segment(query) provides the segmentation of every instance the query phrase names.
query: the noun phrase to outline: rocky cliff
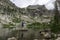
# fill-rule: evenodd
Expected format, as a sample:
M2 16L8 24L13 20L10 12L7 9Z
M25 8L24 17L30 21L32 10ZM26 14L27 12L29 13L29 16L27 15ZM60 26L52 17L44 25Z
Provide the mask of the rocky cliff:
M2 26L2 24L5 24L12 21L11 20L12 17L17 15L20 14L19 9L21 8L16 7L15 4L14 4L9 0L0 0L0 28L1 32L0 30L0 36L4 36L5 33L6 34L8 32L7 29L3 29ZM5 36L6 36L7 35L5 35Z
M51 20L49 19L53 19L52 18L54 14L53 15L53 10L50 10L46 9L44 5L31 5L26 8L17 8L19 7L15 6L15 4L13 4L10 0L0 0L0 22L1 22L0 25L2 25L1 23L5 23L12 22L11 19L13 16L18 16L16 17L20 16L21 20L25 20L27 23L27 21L32 23L32 22L36 21L37 22L42 22L40 23L45 22L49 22ZM1 37L3 34L7 34L5 33L9 31L5 31L8 29L5 29L5 30L2 28L0 28L0 30L3 30L1 31L0 32ZM0 26L1 27L3 26Z

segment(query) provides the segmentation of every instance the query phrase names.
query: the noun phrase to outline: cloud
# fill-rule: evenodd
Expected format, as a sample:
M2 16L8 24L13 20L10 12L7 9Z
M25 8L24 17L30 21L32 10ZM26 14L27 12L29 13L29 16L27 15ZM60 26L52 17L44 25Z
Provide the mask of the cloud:
M47 8L49 9L54 8L54 4L52 2L56 1L54 0L9 0L11 1L17 6L21 8L27 7L27 6L31 5L35 5L39 4L40 5L47 4L46 7Z
M34 0L13 0L15 1L11 0L14 4L15 3L16 6L23 8L23 7L27 7L29 5L34 5L32 4L36 1Z
M49 5L46 5L46 8L49 9L54 9L54 4L53 3L49 3Z

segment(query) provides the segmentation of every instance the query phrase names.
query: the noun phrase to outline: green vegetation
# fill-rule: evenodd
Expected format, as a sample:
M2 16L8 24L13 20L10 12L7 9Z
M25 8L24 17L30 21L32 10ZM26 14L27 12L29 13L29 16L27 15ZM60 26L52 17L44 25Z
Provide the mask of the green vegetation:
M54 22L50 23L50 28L53 33L58 33L60 30L60 24L57 24L53 21Z
M57 5L57 2L55 2L55 11L54 20L50 22L52 23L49 23L52 25L50 27L52 32L55 33L59 33L60 31L60 23L59 19L60 21L59 16L60 16L59 13Z
M15 23L20 23L21 21L21 19L16 17L15 17L11 20Z
M7 28L11 29L14 28L15 25L10 22L9 24L3 24L3 28Z
M28 24L27 27L27 28L35 30L39 30L48 28L48 24L44 23L35 22L35 23Z
M27 25L27 28L31 28L35 30L40 29L41 24L37 22Z

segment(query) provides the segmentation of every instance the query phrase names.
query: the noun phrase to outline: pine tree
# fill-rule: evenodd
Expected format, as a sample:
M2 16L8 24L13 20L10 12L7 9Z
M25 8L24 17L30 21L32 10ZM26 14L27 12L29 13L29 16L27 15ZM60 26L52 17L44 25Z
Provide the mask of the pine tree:
M58 33L60 30L59 19L59 13L57 4L57 0L55 3L55 13L53 22L51 27L51 31L55 33Z

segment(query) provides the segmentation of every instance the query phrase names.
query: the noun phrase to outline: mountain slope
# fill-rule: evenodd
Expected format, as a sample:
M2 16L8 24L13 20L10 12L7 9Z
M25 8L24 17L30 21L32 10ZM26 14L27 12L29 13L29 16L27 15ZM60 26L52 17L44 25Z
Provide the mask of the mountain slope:
M19 10L21 9L15 6L10 0L0 0L0 29L1 31L0 31L0 36L4 36L4 34L7 34L8 33L8 30L7 29L3 29L3 25L2 24L8 24L9 22L12 22L11 18L13 18L13 16L16 16L20 14L20 11ZM5 36L6 36L6 35Z
M13 3L10 1L9 0L0 0L0 22L1 22L0 25L2 25L4 23L4 24L8 24L9 22L12 22L13 24L12 19L13 17L20 17L21 18L21 20L27 21L25 21L31 23L36 21L36 22L39 22L42 23L42 22L47 22L48 23L52 17L53 15L53 12L51 10L47 10L44 5L30 5L30 6L28 6L27 8L19 8L14 5ZM2 34L1 36L3 36L4 32L8 32L6 31L7 29L5 30L3 28L1 28L2 31L0 31L0 32L2 32L2 33L0 33L0 34ZM0 26L0 27L2 27L2 26ZM1 23L3 23L1 24ZM20 24L19 25L20 25Z

